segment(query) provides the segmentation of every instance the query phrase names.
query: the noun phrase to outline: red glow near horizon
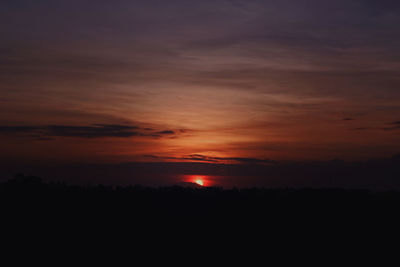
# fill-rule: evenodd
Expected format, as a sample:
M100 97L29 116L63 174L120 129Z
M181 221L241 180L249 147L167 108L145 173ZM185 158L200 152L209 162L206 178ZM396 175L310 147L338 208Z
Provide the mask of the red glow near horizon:
M188 175L185 180L188 182L196 184L203 187L205 186L209 186L210 185L210 181L205 177L207 176L199 175Z

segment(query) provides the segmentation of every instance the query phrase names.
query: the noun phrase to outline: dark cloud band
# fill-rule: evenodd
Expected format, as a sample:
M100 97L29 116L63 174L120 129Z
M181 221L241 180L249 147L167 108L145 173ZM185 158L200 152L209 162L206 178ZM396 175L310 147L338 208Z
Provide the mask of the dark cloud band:
M90 126L81 126L59 125L35 126L0 126L0 134L15 135L25 135L34 136L40 139L36 140L47 139L49 137L66 137L89 138L98 138L113 137L126 138L139 136L156 137L160 137L167 134L174 134L174 131L143 132L144 129L137 126L122 125L114 124L95 124Z
M203 155L197 154L193 154L188 156L180 157L164 157L153 155L145 155L145 157L154 159L165 160L171 160L192 161L214 163L232 162L248 164L275 164L278 162L273 160L267 159L250 158L236 157L211 157Z

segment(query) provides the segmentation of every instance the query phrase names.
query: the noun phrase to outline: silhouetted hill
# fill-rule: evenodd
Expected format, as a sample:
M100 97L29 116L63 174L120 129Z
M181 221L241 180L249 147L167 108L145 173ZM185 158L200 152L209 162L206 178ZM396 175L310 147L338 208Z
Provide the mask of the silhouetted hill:
M121 240L129 243L136 242L140 246L146 245L152 247L162 241L163 247L158 247L158 251L164 250L179 239L181 246L189 249L204 243L208 249L221 250L220 246L246 247L250 244L263 248L267 245L286 250L290 245L293 252L304 247L304 242L312 242L314 248L324 249L320 244L328 244L333 247L338 246L353 249L354 243L365 244L376 239L395 239L399 223L400 192L374 192L363 190L325 189L273 189L261 188L224 190L220 188L208 187L197 188L177 186L156 188L139 186L78 186L59 183L45 183L37 177L19 175L15 178L0 184L1 229L19 246L20 240L29 241L34 246L38 246L37 242L46 238L48 245L70 243L85 247L79 240L88 240L90 245L113 244L122 245Z
M43 183L39 177L19 175L4 183L0 184L1 202L4 209L12 213L16 211L23 215L24 212L41 214L45 214L49 211L54 214L68 214L72 215L89 212L97 217L111 214L129 219L154 217L152 218L184 217L205 219L206 218L230 219L240 220L245 218L269 221L284 217L299 220L307 220L312 217L338 219L377 216L396 216L400 201L400 192L373 192L365 190L323 189L268 189L264 188L242 189L232 189L226 190L214 187L178 186L156 188L137 186L76 186L59 183Z

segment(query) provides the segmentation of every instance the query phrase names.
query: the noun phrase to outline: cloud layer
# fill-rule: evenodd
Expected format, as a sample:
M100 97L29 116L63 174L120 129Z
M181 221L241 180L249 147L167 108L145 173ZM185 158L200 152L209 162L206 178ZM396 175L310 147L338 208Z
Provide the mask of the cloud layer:
M166 160L181 161L185 162L186 161L197 162L220 163L231 163L256 164L274 164L278 162L273 160L267 159L250 158L230 157L214 157L197 154L193 154L188 156L180 157L171 157L151 155L144 155L144 157L153 159L158 160Z
M34 159L39 158L31 151L47 151L49 157L56 151L63 151L75 145L97 159L133 160L146 155L196 161L261 162L265 159L288 160L312 160L337 158L358 159L390 155L400 150L399 120L400 112L400 2L393 0L272 0L268 1L258 0L173 0L169 1L147 0L126 1L50 0L30 1L0 1L0 31L3 37L0 46L0 132L5 144L0 151L6 159L11 154L17 159L27 154ZM94 150L95 143L106 138L119 140L107 144L107 148ZM40 148L33 140L69 139L65 142L40 142ZM29 137L22 145L21 137ZM69 158L75 159L72 150Z
M161 137L164 135L169 135L174 134L174 131L165 131L153 132L145 131L138 126L118 125L97 124L90 126L77 126L59 125L37 126L0 126L0 134L30 136L39 138L42 140L49 140L48 137L64 137L93 138L118 137L118 138L143 137Z

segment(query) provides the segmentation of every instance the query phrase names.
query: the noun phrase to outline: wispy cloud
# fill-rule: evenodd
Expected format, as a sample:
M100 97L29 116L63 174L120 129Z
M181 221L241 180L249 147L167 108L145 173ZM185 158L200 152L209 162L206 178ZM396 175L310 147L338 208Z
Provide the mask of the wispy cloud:
M400 125L398 126L388 127L382 128L382 130L389 131L391 131L400 130Z
M269 159L250 158L244 157L217 157L207 156L199 154L192 154L187 156L179 157L168 157L152 155L145 155L144 157L155 159L164 160L172 160L189 161L202 162L221 163L232 162L236 163L251 164L275 164L278 162L277 161Z
M391 126L384 127L380 129L383 129L381 130L387 131L391 131L400 130L400 121L396 121L392 122L386 124Z
M155 133L161 135L166 135L175 134L175 132L170 130L164 130L166 131L160 131Z
M176 132L168 130L152 132L137 126L110 124L95 124L88 126L53 125L41 126L0 126L0 134L15 135L25 135L37 137L37 140L50 140L49 137L66 137L89 138L89 139L96 138L114 137L125 138L142 136L153 137L160 137L167 134L173 134Z

